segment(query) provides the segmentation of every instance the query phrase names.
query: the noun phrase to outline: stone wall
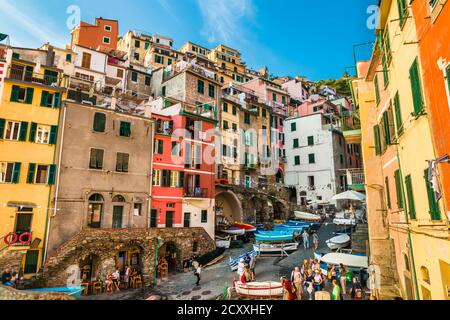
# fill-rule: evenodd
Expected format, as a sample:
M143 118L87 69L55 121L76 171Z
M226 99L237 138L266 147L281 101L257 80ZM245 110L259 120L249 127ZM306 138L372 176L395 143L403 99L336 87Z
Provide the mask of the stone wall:
M16 290L9 287L5 287L0 285L0 300L76 300L75 298L61 293L39 293L23 291Z
M73 285L68 279L73 279L73 270L80 266L80 263L91 255L98 257L99 263L96 276L105 279L108 272L113 272L116 266L116 257L119 252L131 247L139 248L143 279L144 285L150 285L153 281L156 247L158 237L160 240L159 247L169 242L175 244L177 251L177 258L179 262L197 255L202 255L215 249L215 243L209 236L203 228L168 228L166 229L89 229L81 231L75 236L49 255L44 268L44 277L47 287L53 287ZM194 242L198 244L197 252L193 252Z
M0 254L0 273L7 269L12 270L19 271L20 269L21 271L23 258L27 251L25 250L6 250L6 251Z

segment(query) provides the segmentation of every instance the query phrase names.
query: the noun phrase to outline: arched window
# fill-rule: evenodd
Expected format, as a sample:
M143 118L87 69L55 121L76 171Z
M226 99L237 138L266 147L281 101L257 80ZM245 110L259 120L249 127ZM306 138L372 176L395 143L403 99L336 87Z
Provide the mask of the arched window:
M104 199L102 195L98 194L94 194L89 198L88 217L88 227L93 228L100 228L101 226L101 220L103 212L104 203Z
M421 269L421 276L423 281L429 284L430 284L430 280L429 271L426 267L422 266Z
M112 202L115 203L124 203L126 202L124 197L120 195L117 195L113 197Z

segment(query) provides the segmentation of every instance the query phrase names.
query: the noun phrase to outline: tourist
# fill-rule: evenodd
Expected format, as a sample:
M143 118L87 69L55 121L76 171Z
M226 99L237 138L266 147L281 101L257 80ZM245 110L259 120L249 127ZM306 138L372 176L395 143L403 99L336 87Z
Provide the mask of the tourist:
M112 278L114 286L114 291L120 291L120 272L118 269L112 274Z
M308 260L306 259L305 258L302 266L301 269L301 274L302 274L304 279L306 279L308 268Z
M12 276L10 270L11 269L6 269L2 274L1 280L3 285L7 286L11 286L14 284L11 282Z
M335 280L337 279L336 269L334 265L333 264L329 273L330 283L334 282L332 281Z
M197 279L196 286L198 287L200 283L201 279L201 274L202 268L200 264L198 264L198 265L195 269L194 275L198 278Z
M244 272L245 268L245 261L242 257L239 261L238 266L237 275L238 273L238 275L239 280L242 276Z
M250 271L252 275L252 281L256 281L256 276L255 272L256 264L256 258L253 254L251 257L250 266Z
M291 282L292 282L295 289L296 297L297 295L297 300L302 300L303 288L302 290L303 278L302 274L300 271L299 267L295 267L291 274Z
M282 276L281 281L283 288L284 295L283 296L283 300L292 301L296 299L296 295L294 294L292 286L290 282L284 276L283 278Z
M106 276L106 282L105 280L106 286L106 291L109 293L113 293L113 278L112 273L108 272Z
M323 277L322 273L320 269L317 269L314 276L314 290L317 291L321 291L322 289L323 281Z
M340 281L342 293L343 294L345 295L346 293L346 278L347 272L343 264L341 262L339 270Z
M353 277L353 280L351 285L350 286L350 291L351 299L354 300L360 300L362 297L362 287L360 283L358 281L356 277Z
M312 300L312 298L314 290L314 278L313 273L311 269L309 269L308 272L308 274L305 280L304 284L306 292L308 292L309 296L309 300Z
M241 278L241 282L243 283L247 283L252 282L253 277L250 269L249 265L246 265L244 269L244 272Z
M319 238L316 232L314 234L313 232L312 238L314 249L314 251L317 251L319 246Z
M130 284L130 280L131 272L132 272L131 268L127 265L125 268L124 282L126 283L126 288L129 288Z
M331 300L342 300L341 297L341 289L338 284L336 279L334 279L332 283L333 291L332 289Z
M309 235L307 231L308 230L304 230L302 237L303 237L303 241L304 249L309 249Z

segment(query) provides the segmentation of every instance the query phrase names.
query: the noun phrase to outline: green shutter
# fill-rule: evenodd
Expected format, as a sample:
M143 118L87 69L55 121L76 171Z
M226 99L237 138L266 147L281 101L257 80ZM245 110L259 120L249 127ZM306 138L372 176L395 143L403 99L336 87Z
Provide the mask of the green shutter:
M379 89L378 76L376 76L374 80L375 93L376 101L377 105L380 101L380 93Z
M417 58L416 58L413 64L410 69L410 79L413 98L414 109L414 113L417 115L421 114L423 110L423 99L421 89L418 61Z
M184 188L185 178L185 174L184 172L180 172L179 178L180 180L179 184L180 188Z
M6 120L2 118L0 118L0 140L3 139L4 135L5 125Z
M28 104L32 104L33 102L34 88L27 88L26 91L25 103Z
M26 141L26 139L28 131L28 122L21 122L19 136L19 141Z
M398 136L401 136L403 133L403 125L401 112L399 96L399 93L397 92L394 98L394 102L395 112L397 127L397 132Z
M403 208L403 204L402 189L402 182L399 169L394 173L396 188L397 200L398 208L401 209Z
M35 142L36 140L37 127L37 123L33 123L32 121L31 125L29 137L29 141L31 142Z
M400 26L403 27L403 26L406 21L406 5L405 0L397 0L399 15Z
M56 170L56 165L53 164L49 166L48 183L49 185L53 185L55 184Z
M60 108L61 104L61 94L60 92L56 92L54 95L53 108L56 108L54 109Z
M374 127L374 135L375 149L376 155L381 155L380 135L380 133L379 126L377 125L375 126Z
M389 179L387 176L385 179L386 191L387 201L387 205L388 209L392 209L391 197L390 192Z
M410 218L413 220L417 219L416 218L415 204L414 199L412 185L411 177L410 175L405 178L405 181L406 189L408 200L408 205Z
M55 145L57 141L58 127L59 126L51 126L51 130L49 140L49 144L51 145Z
M28 168L27 181L28 184L32 184L34 183L34 179L36 167L36 164L32 163L30 163Z
M449 65L446 70L446 76L448 87L449 93L450 91L450 65Z
M105 132L106 124L106 115L102 113L95 113L94 118L94 123L93 128L95 132Z
M384 134L385 144L387 146L389 146L391 142L390 136L389 121L388 115L387 111L383 113L383 121L385 136Z
M429 169L426 169L424 175L428 197L429 207L429 213L433 221L437 221L441 220L441 216L438 202L436 200L434 191L431 184L429 180Z
M41 100L40 106L45 107L47 107L48 99L48 94L50 94L46 91L42 91Z
M16 184L19 183L20 178L21 164L20 162L15 162L14 165L13 172L12 183Z
M19 99L20 87L14 85L12 88L11 97L10 101L13 102L18 102Z

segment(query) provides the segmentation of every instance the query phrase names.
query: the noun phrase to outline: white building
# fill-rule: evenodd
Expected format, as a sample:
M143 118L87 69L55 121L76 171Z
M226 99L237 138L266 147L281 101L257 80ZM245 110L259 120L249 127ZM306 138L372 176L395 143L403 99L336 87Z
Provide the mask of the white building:
M296 188L297 192L297 200L299 205L306 205L311 201L318 200L328 201L334 204L337 204L330 199L335 195L345 191L345 172L340 170L346 168L346 148L344 136L339 129L339 120L332 115L312 114L307 116L301 117L290 118L285 121L285 143L287 163L285 175L285 186L291 188Z

